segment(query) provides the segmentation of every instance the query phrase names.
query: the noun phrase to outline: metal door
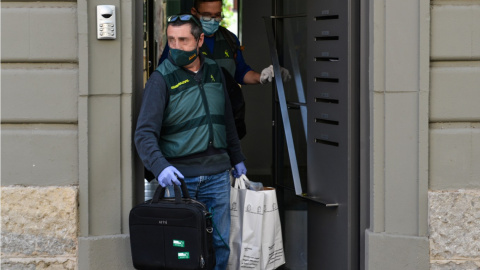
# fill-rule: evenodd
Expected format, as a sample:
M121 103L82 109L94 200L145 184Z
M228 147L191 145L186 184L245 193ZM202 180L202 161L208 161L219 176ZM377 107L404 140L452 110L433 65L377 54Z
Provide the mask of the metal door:
M307 168L306 179L300 176L296 156L302 154L294 144L289 120L285 121L292 113L286 113L286 108L292 108L291 104L284 98L289 89L280 80L276 78L276 96L274 100L279 101L274 114L276 127L274 137L276 143L275 152L275 178L280 196L284 202L283 209L287 209L293 204L291 199L287 199L289 188L283 188L285 181L281 174L284 162L282 157L284 140L286 140L295 193L298 197L307 201L307 247L308 269L360 269L360 184L359 164L360 80L360 5L358 1L346 0L329 1L325 0L308 0L306 4L305 14L299 14L306 17L306 59L300 69L306 69L306 75L304 76L306 97L305 103L299 102L300 106L306 106L306 135ZM282 60L289 57L283 53L288 42L278 42L289 38L288 20L299 15L285 13L284 9L278 14L278 8L288 4L289 0L276 0L274 10L273 23L276 41L269 32L270 24L266 22L267 34L272 50L272 62L278 75L279 66L287 63ZM292 244L286 242L286 253ZM287 231L287 240L292 232ZM277 46L280 52L277 56ZM294 74L296 79L300 74ZM281 125L284 130L278 130Z
M307 142L308 180L308 195L320 198L324 201L336 202L338 207L329 207L311 202L308 207L308 269L359 269L359 94L360 90L359 75L359 2L352 0L323 1L310 0L307 15L307 53L309 60L307 70L308 130Z

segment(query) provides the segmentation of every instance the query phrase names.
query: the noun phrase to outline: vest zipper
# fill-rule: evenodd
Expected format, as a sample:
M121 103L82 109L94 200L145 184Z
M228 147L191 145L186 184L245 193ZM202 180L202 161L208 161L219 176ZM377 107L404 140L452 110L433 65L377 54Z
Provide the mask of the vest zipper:
M201 94L203 102L208 119L209 131L209 145L210 147L213 143L213 126L210 111L209 112L208 102L204 88L202 83L199 83L199 87L201 91Z
M202 270L205 266L205 261L203 257L203 255L201 255L200 258L200 268L202 268Z

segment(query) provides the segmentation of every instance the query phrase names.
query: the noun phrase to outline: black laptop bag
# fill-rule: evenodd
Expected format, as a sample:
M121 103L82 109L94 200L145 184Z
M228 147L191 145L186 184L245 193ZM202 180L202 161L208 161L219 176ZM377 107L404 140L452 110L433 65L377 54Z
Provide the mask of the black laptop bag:
M146 270L153 269L177 270L188 269L213 269L216 263L213 247L213 239L212 216L207 210L204 204L190 198L185 183L181 180L181 193L179 187L175 185L175 198L165 198L165 188L159 186L152 199L138 205L130 211L129 220L131 249L133 264L136 269Z

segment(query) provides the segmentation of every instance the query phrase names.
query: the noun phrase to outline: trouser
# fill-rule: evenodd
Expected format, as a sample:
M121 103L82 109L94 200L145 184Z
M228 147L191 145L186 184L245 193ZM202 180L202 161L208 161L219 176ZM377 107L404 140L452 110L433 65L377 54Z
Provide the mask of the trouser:
M213 215L214 231L214 246L216 258L216 263L215 270L225 270L227 266L230 250L228 246L230 230L230 181L229 170L215 175L192 177L194 178L185 178L184 180L191 198L204 203ZM168 186L170 196L173 196L173 186Z

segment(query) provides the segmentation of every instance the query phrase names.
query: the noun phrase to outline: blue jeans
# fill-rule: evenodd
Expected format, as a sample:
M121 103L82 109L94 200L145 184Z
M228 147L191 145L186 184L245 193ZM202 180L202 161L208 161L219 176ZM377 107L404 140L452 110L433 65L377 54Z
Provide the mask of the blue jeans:
M225 270L227 266L230 250L228 246L230 230L230 182L229 171L227 171L214 175L194 177L195 178L185 178L184 181L187 186L191 198L199 201L205 204L209 210L213 213L213 220L215 228L213 233L214 239L214 246L216 258L216 263L215 270ZM174 196L173 186L168 186L170 196Z

